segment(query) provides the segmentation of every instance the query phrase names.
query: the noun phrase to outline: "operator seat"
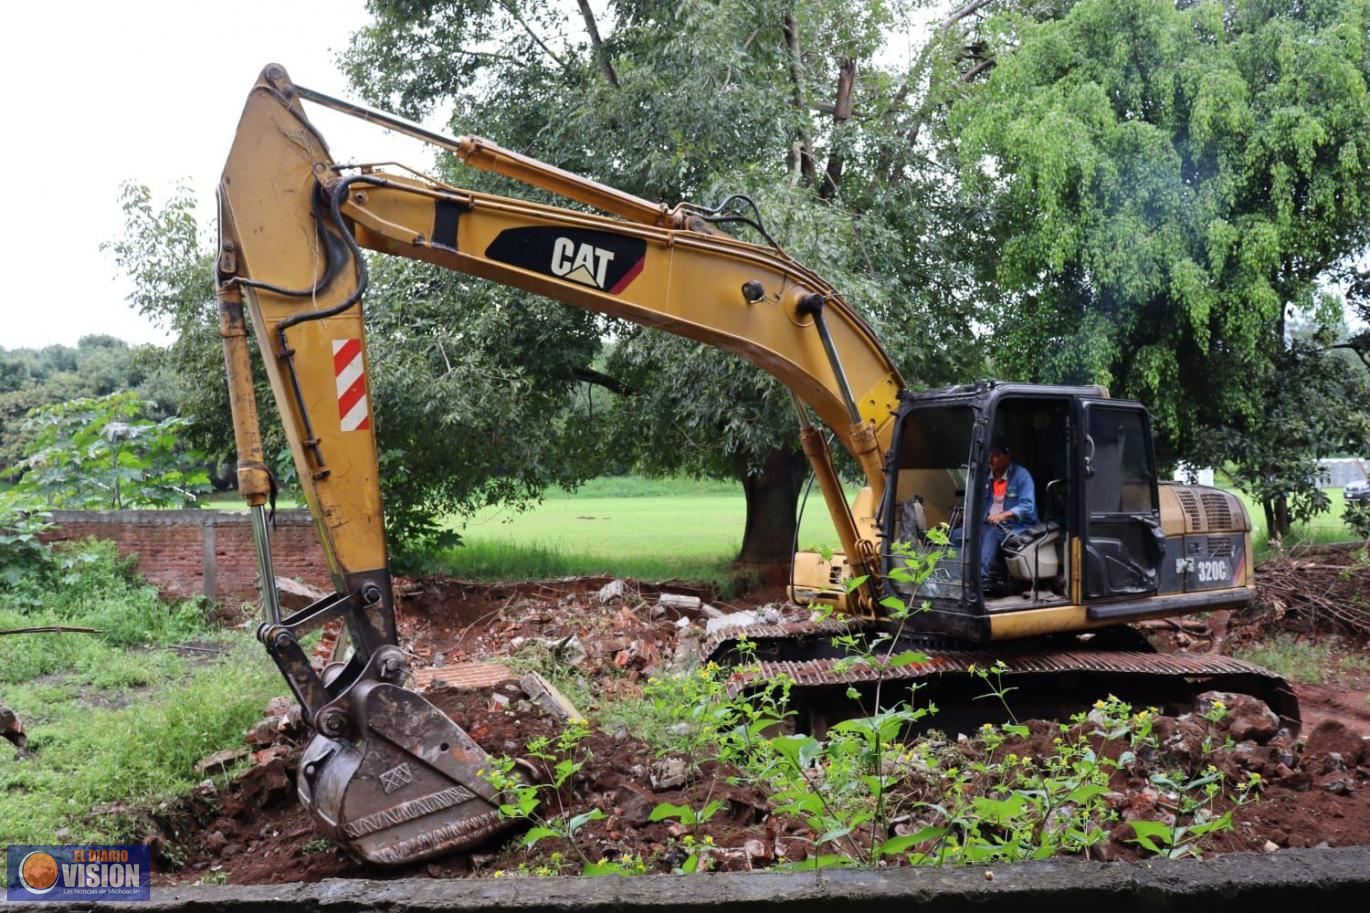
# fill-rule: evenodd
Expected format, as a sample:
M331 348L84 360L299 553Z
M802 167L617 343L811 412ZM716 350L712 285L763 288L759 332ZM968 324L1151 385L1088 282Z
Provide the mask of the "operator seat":
M1047 519L1006 538L1001 545L1001 551L1010 579L1030 583L1038 581L1055 581L1062 576L1064 565L1065 527L1066 511L1065 480L1053 479L1046 487L1044 501Z

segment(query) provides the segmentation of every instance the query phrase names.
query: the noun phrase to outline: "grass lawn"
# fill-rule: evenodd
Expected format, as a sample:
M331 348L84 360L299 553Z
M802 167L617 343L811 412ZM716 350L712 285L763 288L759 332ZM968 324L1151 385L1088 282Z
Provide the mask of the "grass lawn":
M154 588L137 580L109 543L75 544L58 551L58 565L50 580L9 590L0 611L0 629L50 624L81 625L97 629L97 633L35 633L0 637L0 699L19 715L29 738L23 754L0 741L0 844L88 842L117 842L142 835L142 823L119 808L183 793L206 776L193 770L196 761L217 750L241 745L243 731L258 719L267 700L285 688L248 633L216 629L197 602L163 603Z
M1238 658L1255 663L1294 681L1310 683L1321 683L1342 675L1370 671L1370 657L1363 656L1349 644L1345 644L1336 638L1329 638L1312 642L1300 642L1289 633L1278 633L1261 642L1244 647L1235 654Z
M1358 541L1358 537L1342 520L1344 505L1342 489L1325 489L1331 503L1328 510L1315 516L1307 523L1294 525L1286 542L1286 547L1302 544L1321 544L1339 542ZM1263 557L1268 550L1268 535L1265 525L1264 514L1259 504L1239 490L1228 488L1241 499L1251 517L1253 526L1253 546L1258 557Z
M651 579L679 578L722 581L729 577L728 566L739 550L745 519L745 499L736 483L687 480L656 480L628 477L593 480L574 493L554 490L540 504L522 513L492 507L469 519L451 518L446 525L462 535L464 546L441 551L422 563L422 570L444 570L464 577L509 579L603 573ZM839 541L817 490L808 499L800 537L800 547L835 547Z
M497 509L486 510L467 521L451 520L448 525L470 540L542 544L592 555L612 556L649 553L682 558L710 557L737 552L745 522L745 500L740 492L703 494L690 493L656 496L599 496L553 497L523 514ZM801 548L814 545L835 546L839 540L820 496L810 496L800 536Z

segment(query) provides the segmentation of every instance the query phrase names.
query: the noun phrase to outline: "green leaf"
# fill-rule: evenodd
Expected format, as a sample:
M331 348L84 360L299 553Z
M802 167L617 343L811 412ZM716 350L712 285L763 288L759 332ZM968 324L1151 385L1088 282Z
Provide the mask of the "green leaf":
M848 835L854 830L854 824L841 824L831 828L817 837L815 843L821 845L832 842Z
M770 740L769 744L796 767L802 770L807 768L822 751L822 744L811 736L799 734L777 736Z
M697 821L701 823L709 821L717 812L725 806L725 802L715 799L706 804L697 814Z
M590 811L575 816L570 819L567 825L567 835L572 836L585 824L591 821L601 820L606 817L605 813L596 807Z
M1156 853L1162 852L1162 847L1169 847L1173 838L1173 827L1160 822L1145 820L1134 820L1130 822L1136 837L1132 842L1136 842L1151 852ZM1159 840L1160 846L1155 842Z
M530 829L522 838L522 843L525 848L532 848L536 843L545 838L558 838L563 836L560 832L550 828L542 826L538 826Z
M861 575L847 579L844 584L847 593L851 593L866 583L869 579L869 575Z
M1084 784L1071 791L1066 797L1065 801L1074 804L1084 804L1095 798L1111 791L1107 786L1092 784Z
M900 668L912 664L927 663L930 658L927 654L917 651L905 651L891 657L888 664L892 668Z
M978 796L973 798L972 803L977 815L995 825L1006 826L1025 811L1027 799L1020 793L1015 793L1004 799L995 799Z
M587 863L582 866L581 875L587 877L601 877L611 875L622 875L624 871L622 864L609 860L602 860L598 862Z
M656 822L673 818L683 820L688 816L689 820L684 823L694 824L694 811L689 806L669 803L661 803L654 808L648 818L648 822Z
M880 857L899 855L919 845L928 841L941 838L946 835L947 831L946 827L929 825L912 834L893 837L886 840L876 849L876 855Z

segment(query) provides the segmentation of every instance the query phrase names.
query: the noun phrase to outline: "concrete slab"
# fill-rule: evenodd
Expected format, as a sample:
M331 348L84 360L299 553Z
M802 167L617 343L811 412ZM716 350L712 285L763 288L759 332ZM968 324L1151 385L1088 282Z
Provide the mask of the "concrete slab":
M499 913L506 911L552 911L608 913L723 910L741 913L833 913L848 909L877 913L927 908L943 911L1034 911L1106 913L1181 911L1254 913L1277 909L1362 909L1370 886L1370 846L1338 849L1288 850L1272 854L1232 854L1204 860L1161 860L1108 864L1066 860L1000 866L870 870L833 870L811 873L737 873L629 878L405 879L387 881L334 879L318 883L274 886L193 886L153 889L151 902L24 905L35 910L97 910L106 913L245 913L323 910L333 913L374 910L389 913Z

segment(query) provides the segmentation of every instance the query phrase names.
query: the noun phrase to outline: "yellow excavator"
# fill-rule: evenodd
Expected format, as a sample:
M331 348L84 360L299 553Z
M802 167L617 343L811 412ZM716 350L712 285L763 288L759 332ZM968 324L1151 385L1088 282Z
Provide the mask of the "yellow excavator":
M420 260L717 346L772 374L792 391L800 439L843 547L839 554L797 553L789 593L799 603L832 605L830 620L747 628L753 682L785 673L810 698L807 725L822 728L824 696L890 678L941 690L939 725L954 725L987 709L966 699L974 667L997 663L1022 714L1055 716L1107 692L1177 708L1213 687L1256 694L1296 728L1298 709L1284 681L1257 667L1222 656L1156 654L1126 622L1244 606L1254 591L1249 517L1238 499L1218 489L1159 480L1147 411L1096 388L990 382L913 393L868 325L833 287L772 244L744 243L718 227L750 217L684 202L669 208L599 184L474 137L453 138L294 84L280 65L264 68L246 102L219 188L218 298L237 449L239 487L252 515L265 612L259 638L287 680L315 734L301 757L298 793L320 828L359 860L398 865L477 845L503 829L495 790L477 774L487 757L462 729L406 686L407 658L398 645L385 537L362 300L369 279L364 249ZM263 458L247 339L249 316L337 593L284 618L274 584L266 507L273 485ZM470 166L504 175L604 213L553 207L454 187L403 168L338 164L304 111L307 100L435 144ZM995 567L982 573L980 521L990 510L990 451L1008 449L1036 483L1036 522L1004 539ZM885 670L839 662L832 634L860 627L890 630L891 606L919 606L898 630L927 660ZM334 618L344 622L353 648L349 659L316 674L299 641ZM829 449L830 438L850 453L866 484L849 504ZM931 576L915 585L894 571L912 550L940 549ZM938 548L938 528L969 531L958 549ZM712 655L728 657L734 631L705 645Z

